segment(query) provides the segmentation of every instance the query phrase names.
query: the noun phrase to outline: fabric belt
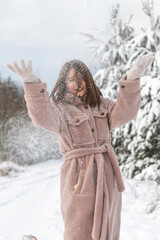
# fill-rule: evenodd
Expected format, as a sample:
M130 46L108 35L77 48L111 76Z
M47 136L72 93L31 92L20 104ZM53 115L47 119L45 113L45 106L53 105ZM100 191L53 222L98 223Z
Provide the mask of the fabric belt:
M106 198L108 199L108 193L106 181L104 175L104 157L102 153L107 152L113 167L115 174L117 185L118 191L122 193L125 189L125 188L123 180L121 173L116 155L110 143L104 143L103 145L91 148L86 148L74 149L69 151L64 154L63 153L64 161L72 160L71 159L84 156L86 155L95 154L95 161L97 164L97 181L96 194L95 201L94 218L92 230L92 238L95 240L103 240L106 238L107 230L107 218L106 213L108 209L108 203L103 199Z
M124 183L123 180L119 166L117 158L112 146L111 145L110 143L104 143L103 145L96 147L90 148L86 148L74 149L67 152L63 155L64 157L64 161L66 161L73 158L81 157L87 155L99 153L108 152L108 155L111 161L115 174L117 182L118 190L119 192L123 192L125 189Z

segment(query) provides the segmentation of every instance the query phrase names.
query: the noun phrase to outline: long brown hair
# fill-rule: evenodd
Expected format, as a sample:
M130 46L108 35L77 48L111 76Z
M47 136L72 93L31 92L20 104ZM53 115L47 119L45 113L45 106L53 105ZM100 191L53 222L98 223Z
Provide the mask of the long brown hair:
M85 96L86 96L83 103L84 103L84 105L90 104L89 105L94 107L97 103L99 106L100 102L100 94L102 97L102 94L98 87L96 85L94 81L91 73L87 66L81 61L77 59L73 59L65 63L62 67L60 71L58 79L50 95L51 98L53 102L63 102L65 93L68 91L66 84L66 78L69 71L73 68L75 71L75 76L78 76L79 73L85 81L87 90ZM80 83L79 78L77 78L76 83L79 89L80 86Z

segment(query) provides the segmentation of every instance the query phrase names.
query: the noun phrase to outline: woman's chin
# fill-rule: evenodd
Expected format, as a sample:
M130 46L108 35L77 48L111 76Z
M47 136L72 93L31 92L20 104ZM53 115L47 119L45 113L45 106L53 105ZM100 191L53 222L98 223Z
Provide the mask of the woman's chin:
M85 94L85 92L81 91L80 90L77 94L77 92L69 91L70 93L74 95L79 97L83 97Z

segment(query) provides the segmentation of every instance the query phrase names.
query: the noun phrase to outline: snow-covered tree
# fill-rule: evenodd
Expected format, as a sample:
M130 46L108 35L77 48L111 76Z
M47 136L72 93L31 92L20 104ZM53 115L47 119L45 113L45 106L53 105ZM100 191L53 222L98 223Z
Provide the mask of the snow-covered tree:
M130 154L124 161L125 164L123 166L124 172L127 177L132 177L136 176L137 179L145 180L146 179L156 180L160 184L160 173L159 175L160 167L160 117L159 119L160 113L160 77L152 78L149 76L141 78L142 83L142 87L141 94L142 95L141 108L139 112L136 120L134 124L128 124L124 128L124 147L127 148ZM132 141L130 140L130 136L132 136ZM130 132L128 131L130 127Z
M111 98L116 100L118 84L118 80L121 78L124 73L124 68L131 56L130 45L129 47L128 41L132 39L134 35L134 28L130 26L131 18L132 20L132 14L127 23L123 21L119 18L119 3L116 6L111 9L110 25L107 29L105 38L100 40L96 38L90 34L90 35L83 33L84 36L89 37L94 44L97 44L90 47L93 51L93 57L98 59L102 67L98 70L94 76L95 83L101 90L104 96L112 97ZM108 38L108 36L109 35L112 37Z
M56 159L62 157L59 151L58 140L58 136L45 130L38 128L34 127L28 115L27 110L26 104L24 98L24 90L15 85L15 83L9 78L7 79L0 79L0 163L8 161L14 163L21 165L33 164L45 161L49 159Z
M160 166L160 155L159 150L160 122L159 118L160 108L159 96L160 86L160 75L159 71L160 63L160 16L155 16L153 8L153 1L145 0L147 1L142 1L142 6L145 16L149 18L150 25L147 29L141 28L141 32L136 35L136 30L130 26L131 17L127 24L122 21L119 17L119 5L113 8L111 14L111 22L110 27L112 31L109 39L105 40L96 46L92 46L93 50L93 56L98 58L102 66L94 76L95 82L105 97L108 97L113 100L116 100L118 89L118 82L123 74L126 74L129 69L133 66L135 61L140 54L153 53L155 57L153 62L143 78L141 78L141 107L136 118L129 123L117 129L113 130L112 135L112 144L114 147L123 172L125 176L130 178L135 176L143 180L148 178L156 180L160 183L160 177L158 173ZM97 38L92 37L93 41ZM106 32L107 36L109 31Z
M58 136L48 131L42 129L38 127L34 127L30 119L27 114L27 111L18 114L17 116L9 118L6 122L0 125L0 132L2 132L2 127L7 134L0 134L0 138L1 146L3 147L3 151L0 152L0 161L8 161L16 163L20 165L28 165L46 161L46 160L53 159L61 158L62 156L59 151L58 140Z
M123 127L124 131L125 146L130 152L129 156L123 167L125 175L129 177L133 177L136 175L137 178L143 179L152 179L158 181L160 184L159 168L160 170L160 140L159 142L160 136L160 97L160 74L159 70L160 62L160 15L155 17L153 6L154 8L153 1L147 0L142 2L143 11L148 18L151 26L147 29L142 28L142 32L129 41L129 45L130 44L135 52L131 58L128 63L128 68L133 65L135 60L139 54L144 54L150 52L154 54L155 58L153 62L147 72L145 77L141 78L141 107L136 120L135 124L129 124ZM130 125L130 136L125 134ZM131 135L132 139L129 139Z

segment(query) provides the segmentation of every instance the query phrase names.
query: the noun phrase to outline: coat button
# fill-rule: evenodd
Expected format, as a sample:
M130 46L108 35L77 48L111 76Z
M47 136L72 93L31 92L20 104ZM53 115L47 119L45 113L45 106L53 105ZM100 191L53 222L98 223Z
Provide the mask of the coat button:
M101 112L101 115L104 115L104 112Z
M77 120L74 122L78 123L79 121L79 119L75 119Z
M92 127L91 131L94 132L94 129Z
M45 89L41 89L40 93L41 91L43 94L44 90Z
M125 88L125 85L121 85L122 88Z
M85 109L88 109L88 106L84 106Z

